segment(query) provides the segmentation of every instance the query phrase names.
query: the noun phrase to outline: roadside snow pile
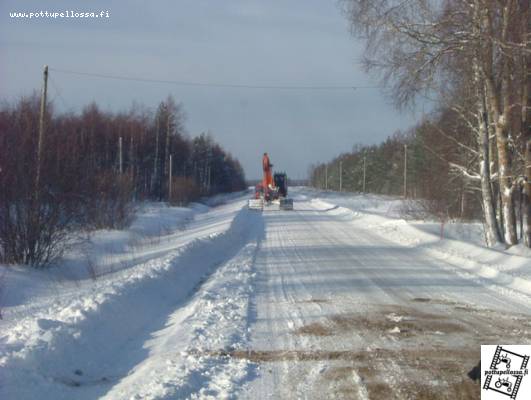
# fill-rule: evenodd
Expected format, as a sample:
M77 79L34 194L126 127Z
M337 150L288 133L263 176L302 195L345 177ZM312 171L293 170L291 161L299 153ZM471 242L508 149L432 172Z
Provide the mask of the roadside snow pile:
M405 220L401 215L404 208L403 200L395 197L372 195L358 195L299 188L298 192L314 198L311 202L337 215L344 220L350 220L363 226L391 241L402 245L420 248L435 259L443 260L461 274L471 274L471 276L485 279L493 284L520 292L527 295L531 295L531 252L521 244L505 250L502 246L487 248L484 243L483 226L479 223L465 223L450 221L443 226L443 236L441 240L441 223L431 221Z
M249 188L242 191L226 194L218 194L207 198L201 199L201 203L203 203L210 207L214 207L222 205L227 203L233 200L235 200L243 196L250 196L251 193L254 193L254 188Z
M20 266L0 266L0 308L5 323L9 324L13 320L30 313L37 308L42 309L61 302L61 299L70 299L71 295L78 291L86 280L102 280L106 275L116 273L146 262L155 255L162 256L175 248L174 239L189 222L198 217L209 208L195 203L190 208L168 207L160 203L145 203L139 210L130 228L121 231L115 230L102 230L96 231L65 255L60 264L45 270L36 270Z
M357 195L350 193L342 193L330 191L325 191L308 188L296 188L297 195L302 195L306 197L311 198L313 202L321 201L329 206L338 206L346 208L352 211L359 212L366 211L366 212L393 218L399 218L404 207L403 200L397 197L376 195L370 194Z
M187 313L186 307L181 309L211 273L241 252L242 263L225 265L224 288L214 288L207 293L222 293L226 299L221 310L209 309L208 294L204 295L201 305L194 305L197 321L194 342L189 345L189 349L216 348L226 335L228 341L225 345L237 346L245 341L247 305L243 299L248 296L252 274L244 256L253 250L248 248L249 237L257 240L261 226L243 207L244 201L235 202L206 212L199 205L188 209L175 209L147 207L128 231L115 233L113 261L117 267L116 272L108 271L92 281L86 274L84 279L75 279L63 274L60 267L45 272L11 267L2 269L7 277L7 294L4 298L2 329L0 336L0 398L34 399L91 399L103 396L144 360L150 360L150 343L173 322L168 317L177 310ZM92 250L102 263L109 257L99 240L109 232L100 232L94 237ZM207 338L203 345L200 322L220 326L212 330L218 337ZM131 255L131 246L122 244L135 234L142 231L142 243L135 243L136 253ZM180 385L198 388L200 382L192 371ZM82 270L82 260L73 256L67 265ZM213 363L203 355L198 357L198 370ZM219 377L218 384L225 388L219 393L227 393L231 385ZM184 350L180 340L171 347L172 352ZM244 378L247 366L234 364ZM155 361L164 359L157 355L154 361L158 369L163 368ZM155 380L151 370L145 372ZM235 293L234 302L228 299ZM24 296L18 293L23 288ZM186 224L186 230L179 230Z
M163 329L154 333L149 345L149 356L106 394L105 398L160 398L164 397L179 398L229 398L251 376L250 372L254 369L254 364L245 359L232 358L230 354L235 351L245 351L248 341L248 328L249 299L253 290L252 281L255 275L252 269L254 256L258 243L254 241L245 246L237 255L226 264L219 268L192 299L189 304L172 315Z
M135 263L135 258L152 255L147 251L149 246L158 251L162 250L161 244L169 242L197 215L207 211L208 207L201 204L194 203L187 207L169 207L161 203L145 203L140 207L133 222L127 230L102 230L92 233L85 244L66 255L60 266L62 271L66 271L70 274L69 278L84 279L88 277L92 278L117 271L126 268ZM143 254L138 254L140 249Z

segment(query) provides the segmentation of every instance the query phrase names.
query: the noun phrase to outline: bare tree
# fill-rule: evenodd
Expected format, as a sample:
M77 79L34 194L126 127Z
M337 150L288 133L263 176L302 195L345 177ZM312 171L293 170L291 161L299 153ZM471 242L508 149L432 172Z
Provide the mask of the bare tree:
M398 106L410 105L420 93L443 93L452 82L449 76L465 73L474 87L469 96L476 105L475 118L462 113L466 121L473 121L469 132L477 137L478 166L483 200L483 206L489 244L498 240L498 224L503 226L503 240L509 245L517 243L514 197L516 189L523 186L525 202L529 195L528 167L520 168L515 151L521 141L527 158L528 123L516 124L517 109L527 110L526 105L529 95L525 93L530 78L526 72L529 54L529 28L528 24L529 2L513 0L498 1L482 0L429 2L424 0L399 1L395 0L348 0L346 11L352 23L353 32L367 39L365 65L367 70L379 72L384 82L389 85ZM493 197L493 180L499 187L501 207L500 222L496 221ZM525 206L525 231L529 232L529 207ZM494 151L498 168L495 174L490 173ZM494 148L490 143L489 134L492 129L496 139ZM456 168L467 174L466 168ZM518 121L528 119L519 115Z

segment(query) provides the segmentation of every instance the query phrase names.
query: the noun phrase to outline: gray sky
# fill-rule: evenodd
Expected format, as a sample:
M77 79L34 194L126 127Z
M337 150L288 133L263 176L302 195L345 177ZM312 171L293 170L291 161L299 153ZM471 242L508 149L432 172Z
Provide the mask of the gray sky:
M335 0L127 0L57 0L0 0L0 92L3 99L12 100L41 87L42 65L47 64L52 68L164 80L259 85L319 86L326 85L372 86L378 83L365 74L357 64L363 46L349 35L347 20L342 16ZM309 165L350 150L355 143L377 143L398 129L405 129L414 123L417 116L394 110L379 89L364 89L341 91L300 91L198 87L186 87L157 83L128 82L70 75L51 71L50 96L58 110L77 110L94 100L104 109L125 110L137 102L153 108L169 94L183 104L187 119L186 125L190 136L209 130L215 139L243 163L248 179L261 175L261 153L268 151L276 168L287 171L292 178L305 177ZM110 19L11 19L8 12L39 11L109 11Z

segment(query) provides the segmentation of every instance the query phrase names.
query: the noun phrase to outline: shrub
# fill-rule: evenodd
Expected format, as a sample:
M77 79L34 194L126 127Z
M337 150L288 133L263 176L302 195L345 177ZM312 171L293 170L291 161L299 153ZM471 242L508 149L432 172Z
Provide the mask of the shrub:
M187 204L192 201L197 200L200 196L200 190L194 179L185 177L176 177L172 179L172 191L170 199L170 204L182 206Z
M133 193L133 181L128 174L121 174L111 171L103 171L94 178L94 190L87 194L85 202L85 218L89 226L96 229L122 229L128 226L131 222L134 216Z

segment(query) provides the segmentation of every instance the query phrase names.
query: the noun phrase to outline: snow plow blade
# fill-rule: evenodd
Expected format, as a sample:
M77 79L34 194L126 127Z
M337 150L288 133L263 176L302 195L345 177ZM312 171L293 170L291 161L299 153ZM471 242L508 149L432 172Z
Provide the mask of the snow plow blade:
M280 200L280 209L283 210L293 210L293 199L289 198L284 198Z
M249 199L248 203L248 207L249 209L258 210L263 210L264 203L262 199Z
M270 202L265 203L264 208L264 210L271 211L279 211L280 209L280 203L278 199L277 199Z

